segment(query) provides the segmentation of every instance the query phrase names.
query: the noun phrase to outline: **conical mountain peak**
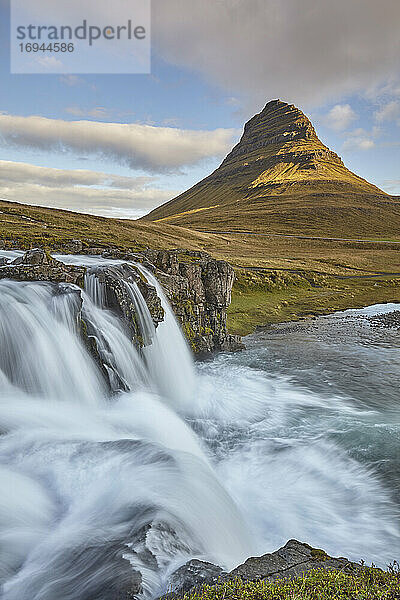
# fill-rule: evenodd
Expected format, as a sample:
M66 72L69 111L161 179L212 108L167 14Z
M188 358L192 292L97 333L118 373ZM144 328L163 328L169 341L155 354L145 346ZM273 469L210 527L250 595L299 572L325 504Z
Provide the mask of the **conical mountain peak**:
M166 220L172 224L191 225L204 229L225 228L228 222L231 228L255 226L258 230L270 222L275 209L281 228L282 214L290 214L290 226L296 228L296 222L302 220L305 211L310 215L306 224L306 229L313 220L323 219L324 227L331 217L344 209L367 198L373 203L372 211L378 211L377 202L386 202L389 196L345 167L341 158L320 140L309 118L296 106L277 99L267 103L263 109L246 123L240 140L215 171L186 192L150 213L146 218L152 220ZM329 225L329 230L334 229L333 221Z

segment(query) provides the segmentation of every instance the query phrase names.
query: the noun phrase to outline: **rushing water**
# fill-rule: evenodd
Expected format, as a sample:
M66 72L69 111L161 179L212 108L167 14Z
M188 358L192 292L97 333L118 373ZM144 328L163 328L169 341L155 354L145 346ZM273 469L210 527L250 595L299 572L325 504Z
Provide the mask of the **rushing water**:
M157 287L167 318L156 330L137 286L128 287L146 337L151 343L140 354L133 347L121 321L104 307L104 298L95 272L99 259L88 257L61 257L93 268L86 277L82 314L95 341L114 392L110 394L101 373L77 334L77 313L81 302L75 286L0 281L0 582L3 600L109 600L120 584L131 580L131 565L142 574L144 595L152 597L166 589L169 573L194 555L230 568L252 555L272 550L294 537L338 554L384 565L400 556L399 505L399 425L400 333L371 327L366 316L392 307L377 307L320 318L311 323L279 326L247 338L247 351L232 355L224 354L195 366L158 282L143 268L144 275Z

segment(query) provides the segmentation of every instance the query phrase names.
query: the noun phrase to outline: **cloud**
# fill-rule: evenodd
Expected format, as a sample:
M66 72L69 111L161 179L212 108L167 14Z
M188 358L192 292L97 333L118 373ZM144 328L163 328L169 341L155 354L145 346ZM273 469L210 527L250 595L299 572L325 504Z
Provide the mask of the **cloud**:
M63 67L63 63L60 60L53 56L37 56L36 58L36 62L46 69L50 71L59 69Z
M25 117L0 114L0 143L21 147L32 148L47 151L68 151L83 155L95 155L103 159L112 160L123 165L127 165L133 169L141 169L151 172L177 171L186 166L198 164L208 158L224 156L232 147L236 132L231 129L218 129L211 131L188 130L164 127L157 127L146 125L88 121L68 121L52 119L36 116Z
M348 128L349 125L357 118L356 114L349 104L337 104L330 110L325 119L328 126L333 129L337 131L342 131Z
M71 75L62 75L59 77L59 81L70 87L81 85L85 84L85 80L79 76L70 74Z
M364 151L369 150L375 147L375 143L372 139L362 135L358 136L354 136L347 138L343 144L343 151L353 151L360 150Z
M386 189L389 193L393 192L398 193L400 193L400 179L396 180L386 180L384 181L384 185Z
M41 167L31 164L0 160L0 198L11 201L71 210L110 217L127 218L138 218L157 206L165 202L179 194L180 190L164 190L157 188L155 178L149 177L129 177L87 170L69 170Z
M60 82L70 87L82 86L89 87L92 91L97 91L97 89L95 85L86 81L85 79L76 75L70 74L65 74L67 75L62 75L58 78Z
M235 94L245 95L249 102L249 110L253 110L268 99L277 97L298 104L317 105L326 100L384 84L391 77L397 84L400 80L400 40L398 29L400 18L400 2L396 0L334 0L286 0L282 2L274 0L155 0L153 6L153 45L159 55L165 60L197 72Z
M377 122L393 121L400 117L400 102L396 101L391 101L383 106L377 111L375 112L374 116Z
M108 108L100 106L96 106L91 108L82 108L76 105L65 107L65 112L72 115L76 117L88 117L92 119L106 120L109 119L125 118L134 114L132 111L119 111L113 108ZM179 124L174 120L172 118L170 122L164 121L163 125L169 126L170 125L176 126Z

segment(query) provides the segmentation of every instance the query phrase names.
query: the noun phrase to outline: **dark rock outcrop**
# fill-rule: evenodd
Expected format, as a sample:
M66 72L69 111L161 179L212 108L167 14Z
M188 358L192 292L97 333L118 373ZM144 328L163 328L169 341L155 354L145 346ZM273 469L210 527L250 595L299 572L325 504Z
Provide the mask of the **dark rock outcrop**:
M173 591L168 596L169 598L178 597L190 590L199 589L204 585L209 585L230 580L239 579L246 581L286 579L298 577L307 572L316 569L338 570L342 571L353 572L362 568L360 564L354 563L344 558L334 558L329 556L322 550L313 548L307 544L292 539L287 542L285 546L272 553L250 558L244 563L228 573L213 564L197 560L189 561L170 576L170 586Z
M129 263L133 262L140 263L155 274L162 286L187 340L195 355L200 356L219 351L237 351L244 347L239 336L230 335L227 330L227 310L231 301L231 292L235 276L234 270L228 262L215 260L205 252L193 251L171 251L147 249L143 252L125 252L114 248L102 253L102 257L120 259ZM94 253L92 248L85 253Z
M104 288L104 295L105 305L122 316L132 334L132 340L140 345L145 345L152 342L149 338L148 340L143 339L143 333L141 330L138 314L128 287L130 285L137 286L146 303L153 320L155 327L164 319L164 311L161 305L161 302L154 287L150 285L134 266L127 264L121 264L121 265L102 267L98 269L96 275L100 283Z
M50 281L56 283L64 282L83 286L85 269L81 267L66 265L54 259L46 252L42 249L36 248L26 252L23 256L17 258L13 261L0 267L0 279L6 278L21 281Z
M353 571L362 567L343 558L334 558L329 556L322 550L314 548L306 544L293 539L287 542L287 544L275 552L258 557L250 558L243 564L239 566L229 573L228 578L231 579L238 578L253 581L263 579L273 580L276 579L285 579L297 577L311 570L320 568L325 569L333 569Z
M154 287L150 284L133 263L141 263L155 274L162 285L185 335L194 353L199 356L218 351L235 351L243 347L240 338L229 334L226 327L227 309L231 301L231 291L235 276L233 268L226 262L216 260L202 252L147 250L139 253L123 252L116 249L102 250L102 257L119 259L127 264L103 266L97 269L97 276L104 289L105 305L122 316L131 334L132 339L139 347L152 342L144 339L140 329L137 311L128 289L128 285L137 285L147 305L156 327L164 319L164 312ZM10 263L0 265L0 279L6 278L24 281L49 281L55 283L68 283L83 287L86 267L67 265L53 258L42 249L32 249ZM80 249L82 245L79 240L74 240L73 248ZM87 254L101 251L101 249L86 249Z
M169 584L172 590L174 590L171 596L182 595L194 588L200 587L203 585L215 585L220 579L226 575L222 568L211 563L195 559L192 559L173 573L169 580Z
M196 355L201 355L217 351L235 351L243 348L240 338L229 334L226 327L227 311L231 301L231 292L235 276L234 270L227 262L215 260L205 253L197 252L185 252L157 251L149 250L144 253L151 264L156 267L155 274L162 284L174 312L180 322L186 337Z

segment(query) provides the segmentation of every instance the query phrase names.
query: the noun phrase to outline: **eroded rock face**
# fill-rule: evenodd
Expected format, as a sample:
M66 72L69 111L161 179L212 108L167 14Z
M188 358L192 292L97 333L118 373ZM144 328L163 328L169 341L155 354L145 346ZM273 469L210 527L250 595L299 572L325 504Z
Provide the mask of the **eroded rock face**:
M115 266L103 266L98 269L98 277L105 287L106 306L123 316L132 335L132 339L140 346L146 343L140 334L136 309L128 292L126 284L133 284L137 285L148 307L156 327L164 319L164 312L154 287L147 282L133 263L141 263L155 274L163 286L172 308L195 355L199 356L218 351L235 351L243 348L240 338L229 334L226 327L227 309L231 301L231 291L235 276L233 268L226 262L216 260L202 252L165 251L149 249L143 252L125 252L115 249L103 250L101 256L120 259L128 263ZM67 265L54 259L42 249L32 249L10 263L0 266L0 277L25 281L49 281L55 283L70 283L83 287L86 268L77 266ZM74 240L74 248L78 249L83 246L79 240ZM90 249L92 253L100 253L102 249ZM68 242L65 252L71 248Z
M168 598L179 597L188 591L205 585L209 585L238 578L247 581L284 579L295 578L311 570L318 569L338 570L352 572L363 567L359 564L354 563L344 558L334 558L329 556L322 550L313 548L307 544L294 540L289 540L286 545L274 552L258 557L251 557L244 563L228 573L221 568L206 562L195 560L190 561L174 572L170 578L172 593L168 594Z
M152 340L144 340L140 325L140 319L130 293L128 286L137 286L147 305L155 327L164 319L164 311L155 288L147 282L136 268L128 264L123 264L115 266L102 267L97 270L97 276L100 283L105 287L105 298L106 306L121 315L130 329L133 341L142 345L148 344Z
M115 249L111 249L102 253L102 256L140 263L153 272L162 285L174 312L181 325L184 334L196 356L200 356L219 351L236 351L243 348L240 337L228 334L226 326L227 310L231 301L231 292L235 276L234 270L226 261L217 261L205 252L193 251L169 251L148 249L143 252L126 252Z
M27 251L24 255L15 259L15 260L0 267L0 279L6 278L21 281L48 281L56 283L62 282L75 284L82 287L84 279L85 269L81 267L66 265L54 259L42 249L36 248Z
M226 327L227 310L231 301L231 292L235 276L233 268L224 261L217 261L205 253L197 252L184 252L159 251L147 250L145 256L155 268L155 274L162 284L176 316L179 320L186 337L196 355L201 355L217 351L235 351L243 348L240 338L229 334Z
M286 545L275 552L258 557L250 558L244 563L229 573L228 579L237 578L253 581L263 579L273 580L297 577L311 570L321 568L325 569L354 570L361 566L351 562L344 558L334 558L329 556L322 550L316 549L304 543L294 540L289 540Z
M203 585L215 585L222 577L227 575L222 568L211 563L193 559L175 571L170 578L169 582L170 586L173 591L173 596L183 595L187 592L195 587L200 587Z

